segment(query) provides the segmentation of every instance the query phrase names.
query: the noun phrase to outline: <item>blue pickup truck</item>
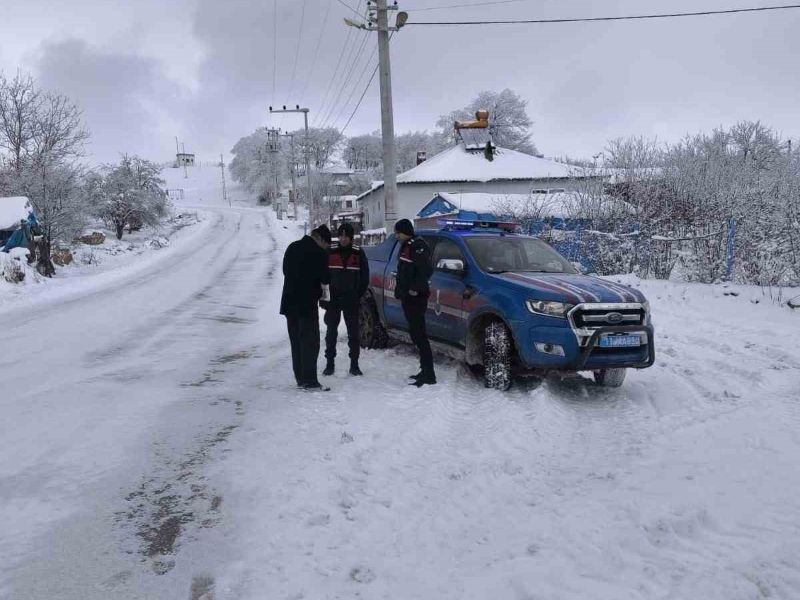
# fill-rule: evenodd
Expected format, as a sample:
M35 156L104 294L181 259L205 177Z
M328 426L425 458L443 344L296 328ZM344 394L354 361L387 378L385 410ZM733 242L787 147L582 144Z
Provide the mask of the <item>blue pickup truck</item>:
M654 363L654 335L648 302L638 290L596 277L583 275L544 241L516 233L511 227L495 224L448 222L439 230L417 231L430 245L435 272L431 279L427 318L428 333L435 349L466 362L471 368L483 372L487 388L508 390L515 375L542 375L550 371L592 371L598 384L615 388L623 383L627 368L647 368ZM370 266L370 286L361 303L361 347L385 348L390 337L408 341L406 325L400 302L393 297L400 244L392 234L379 246L365 248Z

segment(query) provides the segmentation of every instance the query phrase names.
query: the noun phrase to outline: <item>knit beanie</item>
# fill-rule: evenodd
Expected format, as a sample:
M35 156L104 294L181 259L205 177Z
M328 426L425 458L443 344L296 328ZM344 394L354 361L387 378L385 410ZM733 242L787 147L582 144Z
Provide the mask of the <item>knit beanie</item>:
M414 229L413 225L411 221L407 219L399 219L396 223L393 230L397 233L401 233L410 236L414 236Z

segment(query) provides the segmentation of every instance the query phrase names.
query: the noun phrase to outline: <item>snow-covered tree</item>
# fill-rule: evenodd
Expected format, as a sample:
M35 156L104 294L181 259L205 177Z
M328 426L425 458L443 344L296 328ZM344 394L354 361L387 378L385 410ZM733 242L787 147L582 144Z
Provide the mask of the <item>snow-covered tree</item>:
M15 174L11 182L13 193L26 196L30 199L42 230L43 238L40 247L37 268L43 275L50 276L56 271L49 257L53 243L70 243L83 229L89 216L89 210L83 185L85 170L81 167L68 162L47 164L39 163L27 167Z
M107 165L100 176L90 179L91 196L95 214L115 230L117 239L122 239L126 227L133 229L144 225L155 226L168 214L169 207L168 199L160 186L165 182L159 177L160 169L156 164L136 156L123 155L118 164Z
M733 277L743 282L767 285L800 281L800 257L797 251L800 238L800 223L797 219L798 190L800 186L800 160L797 149L771 129L758 122L741 122L728 129L720 128L708 133L687 136L675 144L667 145L636 138L612 141L605 152L614 179L607 191L626 200L633 207L642 232L639 271L666 278L678 267L686 278L707 283L727 277L728 241L732 236L735 261Z
M415 132L409 132L396 136L396 143L398 166L400 173L416 166L417 154L420 150L426 152L428 159L449 147L447 140L443 135L438 132L417 131Z
M277 171L279 186L284 179L282 165L285 159L281 153L272 151L271 145L275 142L269 138L266 128L259 128L251 134L240 139L234 146L231 152L234 156L230 164L230 169L233 179L241 184L249 191L260 196L274 187L275 176ZM295 150L296 157L301 156L296 145Z
M49 258L52 243L56 241L70 242L73 231L80 227L88 215L86 203L81 192L83 169L76 164L90 135L83 124L81 110L65 96L54 92L41 91L30 76L19 74L12 79L0 76L0 146L8 152L11 171L2 178L7 191L25 195L30 198L44 233L41 245L39 271L50 276L54 270Z
M342 159L349 168L358 171L363 171L374 170L380 168L382 163L382 143L380 131L376 131L368 134L352 137L346 140L342 154Z
M532 122L527 113L527 101L523 99L515 92L509 89L505 89L499 92L487 91L481 92L466 106L441 116L436 124L447 139L454 141L454 134L453 125L456 120L473 120L477 110L485 109L489 111L489 131L495 144L501 147L507 148L530 154L536 154L537 150L531 139L531 132Z
M311 169L323 169L328 166L342 145L343 139L342 133L339 129L332 127L324 128L309 128L308 135L308 142L306 143L305 129L299 129L291 133L294 135L296 156L301 160L303 158L306 145L308 145Z

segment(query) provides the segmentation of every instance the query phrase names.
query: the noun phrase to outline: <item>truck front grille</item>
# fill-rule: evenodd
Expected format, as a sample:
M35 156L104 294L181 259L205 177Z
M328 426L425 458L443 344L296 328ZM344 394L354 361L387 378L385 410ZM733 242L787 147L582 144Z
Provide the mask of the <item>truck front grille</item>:
M644 324L645 318L645 308L639 305L621 307L605 306L594 307L590 305L578 306L579 307L571 313L573 322L575 327L581 329L591 329L603 326L618 325L640 325Z

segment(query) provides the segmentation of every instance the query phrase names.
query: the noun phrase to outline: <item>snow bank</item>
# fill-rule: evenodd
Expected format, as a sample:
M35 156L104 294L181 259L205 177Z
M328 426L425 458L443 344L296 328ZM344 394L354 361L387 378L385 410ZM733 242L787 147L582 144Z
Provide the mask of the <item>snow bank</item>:
M8 253L0 252L0 297L6 290L6 293L20 293L19 286L34 283L39 283L42 279L33 267L28 265L27 260L28 250L24 248L15 248Z
M209 232L218 215L198 211L191 213L183 213L169 220L158 230L144 230L125 235L122 240L116 240L109 231L103 244L98 246L80 245L73 248L74 263L57 269L53 278L42 277L28 266L25 281L37 283L41 285L20 287L0 281L0 313L42 304L62 302L95 292L107 286L116 285L152 268L163 261L197 246ZM0 253L0 257L9 255Z

